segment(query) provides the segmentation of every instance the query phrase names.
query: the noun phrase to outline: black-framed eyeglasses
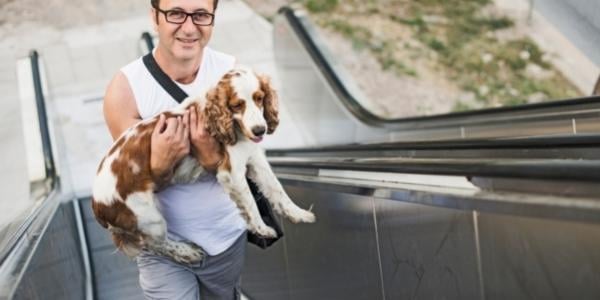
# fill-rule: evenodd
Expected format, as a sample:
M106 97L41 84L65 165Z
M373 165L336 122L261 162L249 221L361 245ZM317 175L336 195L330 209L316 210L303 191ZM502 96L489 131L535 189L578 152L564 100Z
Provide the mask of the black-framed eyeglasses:
M193 24L200 26L208 26L213 25L214 19L214 14L206 12L198 12L188 13L184 11L180 10L163 10L157 7L154 7L157 11L163 13L165 16L165 20L170 23L177 24L181 24L185 23L188 17L191 17Z

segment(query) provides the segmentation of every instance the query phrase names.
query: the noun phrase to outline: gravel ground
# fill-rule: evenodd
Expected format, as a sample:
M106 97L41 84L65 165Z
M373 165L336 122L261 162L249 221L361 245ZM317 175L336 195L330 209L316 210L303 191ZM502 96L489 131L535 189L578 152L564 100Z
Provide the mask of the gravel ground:
M420 78L408 77L399 77L392 72L384 71L374 57L365 51L357 51L349 41L336 32L317 27L333 55L339 60L356 82L371 103L370 109L375 113L386 118L390 118L428 114L444 113L450 111L453 104L448 98L469 97L462 93L443 77L433 72L426 72L432 69L424 66L420 71ZM276 14L279 7L294 2L289 0L244 0L251 7L268 19L272 19ZM403 103L398 103L398 99L403 99Z

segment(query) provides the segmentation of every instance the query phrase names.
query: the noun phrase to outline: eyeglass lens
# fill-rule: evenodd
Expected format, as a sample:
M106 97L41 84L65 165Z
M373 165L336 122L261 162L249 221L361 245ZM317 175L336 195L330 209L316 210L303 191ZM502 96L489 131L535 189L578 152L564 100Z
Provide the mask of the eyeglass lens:
M182 11L167 11L166 13L167 21L174 23L178 23L179 24L184 23L188 15L191 16L193 23L197 25L207 25L211 24L212 20L212 15L208 13L204 12L187 13Z

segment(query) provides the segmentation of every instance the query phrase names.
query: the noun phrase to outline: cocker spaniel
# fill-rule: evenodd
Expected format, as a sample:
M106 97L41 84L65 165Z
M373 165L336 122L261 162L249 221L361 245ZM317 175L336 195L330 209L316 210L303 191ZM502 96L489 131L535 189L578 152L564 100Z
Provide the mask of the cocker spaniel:
M261 218L254 199L246 181L246 176L255 182L260 190L269 201L275 212L295 223L316 221L314 214L295 205L285 192L269 165L263 150L257 144L265 134L272 134L279 123L275 92L267 79L246 68L237 68L224 75L216 86L200 97L190 97L176 107L163 113L168 117L183 115L186 110L195 105L198 112L202 111L207 124L207 130L221 144L223 159L217 167L217 179L238 207L251 232L267 237L276 237L276 232L265 224ZM140 122L125 131L114 143L100 163L93 186L92 207L97 221L111 232L115 246L130 256L136 256L142 248L154 253L170 257L181 263L194 263L205 257L203 251L195 245L171 240L167 237L166 223L155 204L155 191L158 183L153 179L150 169L150 140L159 115ZM192 183L205 171L199 163L199 158L190 154L179 162L169 183Z

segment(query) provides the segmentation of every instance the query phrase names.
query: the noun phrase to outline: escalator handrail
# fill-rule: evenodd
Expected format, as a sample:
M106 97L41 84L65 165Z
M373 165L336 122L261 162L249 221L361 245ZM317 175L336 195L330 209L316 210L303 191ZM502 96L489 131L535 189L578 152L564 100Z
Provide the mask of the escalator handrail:
M563 149L567 150L573 148L596 148L600 147L600 136L580 134L581 135L563 136L547 136L524 138L488 139L456 140L400 142L390 142L336 145L278 149L270 149L266 151L269 157L284 156L328 155L328 153L344 152L348 153L386 151L406 151L429 150L441 150L446 151L467 150L480 149L478 150L527 149Z
M295 9L285 5L278 11L288 23L308 53L312 58L320 72L345 107L359 120L368 125L393 129L417 129L436 128L452 126L481 125L496 124L502 122L513 121L517 116L520 122L565 119L571 119L583 113L593 113L597 114L600 110L600 97L586 97L520 105L512 107L506 107L490 108L472 111L456 112L440 115L413 117L393 119L385 119L378 116L365 109L347 87L337 74L336 70L323 52L315 41L318 37L311 25L301 13L297 14Z
M600 159L590 160L523 159L510 158L498 159L488 159L466 158L460 159L444 158L414 158L410 157L398 158L375 158L330 156L332 157L269 157L269 162L273 167L303 169L320 169L393 173L412 174L445 175L472 177L486 177L568 181L589 182L594 183L600 181Z
M40 202L24 217L22 221L14 231L10 233L10 237L0 250L0 265L2 265L15 246L23 237L30 228L32 224L42 211L55 208L55 205L49 205L47 200L59 189L59 177L56 168L52 147L45 100L43 90L39 62L39 53L35 50L31 50L29 56L31 67L33 83L40 133L40 137L42 141L42 150L44 158L44 164L46 175L42 182L49 187L48 191L38 199L34 200Z
M147 52L150 52L155 47L153 39L150 33L146 31L141 34L141 38L145 43Z
M46 178L51 181L51 185L53 188L57 181L57 176L49 129L45 99L43 91L39 63L39 54L35 49L30 52L30 58L35 96L38 115L38 119L40 134L42 141L42 147L44 158L46 174Z

